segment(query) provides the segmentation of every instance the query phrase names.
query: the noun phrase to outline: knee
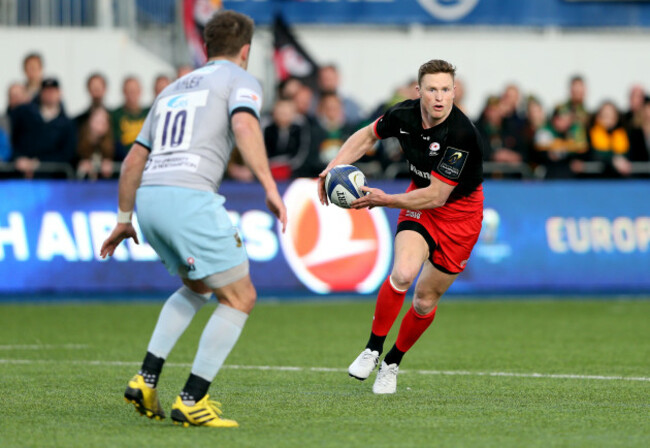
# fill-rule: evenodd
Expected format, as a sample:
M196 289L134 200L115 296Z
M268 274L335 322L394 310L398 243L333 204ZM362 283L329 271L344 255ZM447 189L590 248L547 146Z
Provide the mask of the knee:
M225 291L221 291L217 295L220 303L224 303L231 307L248 314L251 312L255 305L257 298L257 292L251 282L247 282L248 284L239 288L229 289Z
M407 290L412 284L417 276L418 272L410 269L401 267L395 266L392 272L390 277L392 282L395 287L401 290Z
M416 312L420 315L426 315L432 312L437 305L439 301L441 296L433 293L427 294L418 294L416 290L413 301L413 307Z

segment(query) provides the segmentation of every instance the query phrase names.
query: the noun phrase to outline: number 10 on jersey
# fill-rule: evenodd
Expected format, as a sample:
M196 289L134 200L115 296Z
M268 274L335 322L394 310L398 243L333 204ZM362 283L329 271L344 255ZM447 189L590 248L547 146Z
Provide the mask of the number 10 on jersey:
M207 101L208 94L208 90L200 90L202 91L191 92L160 99L156 106L156 132L152 151L157 152L183 151L190 148L193 132L195 112L197 108L205 106Z

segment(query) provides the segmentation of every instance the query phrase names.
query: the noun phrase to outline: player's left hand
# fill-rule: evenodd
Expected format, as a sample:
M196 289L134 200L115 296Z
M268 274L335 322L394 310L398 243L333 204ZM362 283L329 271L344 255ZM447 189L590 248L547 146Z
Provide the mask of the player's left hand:
M391 201L391 195L387 194L380 189L363 186L360 189L366 193L362 198L357 199L350 204L350 207L353 209L372 208L378 206L388 206Z
M327 175L331 168L328 167L319 174L318 179L318 183L317 187L319 199L322 205L328 206L329 202L325 188L325 180Z
M107 255L112 256L118 245L124 240L132 237L136 244L140 244L135 229L131 223L117 223L110 236L104 241L100 250L100 256L105 259Z

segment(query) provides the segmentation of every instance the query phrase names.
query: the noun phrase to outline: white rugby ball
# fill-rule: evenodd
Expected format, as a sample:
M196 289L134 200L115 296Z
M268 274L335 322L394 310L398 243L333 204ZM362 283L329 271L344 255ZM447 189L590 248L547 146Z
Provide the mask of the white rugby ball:
M357 168L351 165L337 165L328 172L325 181L325 189L330 202L342 208L348 209L353 201L365 195L361 188L363 186L367 186L365 175Z

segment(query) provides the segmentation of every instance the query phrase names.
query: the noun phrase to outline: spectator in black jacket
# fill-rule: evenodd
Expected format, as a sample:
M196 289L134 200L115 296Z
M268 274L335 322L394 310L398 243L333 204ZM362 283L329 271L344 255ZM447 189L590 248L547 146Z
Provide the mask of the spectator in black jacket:
M41 91L34 101L18 106L10 112L13 155L17 170L26 178L32 178L41 162L57 162L69 165L74 156L76 145L76 132L74 123L65 113L61 99L61 94L58 81L53 78L47 78L42 81Z
M629 159L633 162L650 162L650 96L645 96L642 108L641 109L641 120L638 127L634 128L630 133L630 146Z
M105 98L107 90L107 80L101 73L95 72L88 77L86 85L90 100L90 105L84 112L75 118L77 133L77 149L74 163L77 167L77 177L95 179L99 176L109 178L113 175L114 167L113 159L115 150L112 130L110 120L110 113L105 104Z
M280 181L287 180L296 175L307 161L309 154L309 146L301 143L301 127L294 123L296 116L296 107L293 101L281 98L273 105L272 122L264 128L264 138L271 169L274 178Z

